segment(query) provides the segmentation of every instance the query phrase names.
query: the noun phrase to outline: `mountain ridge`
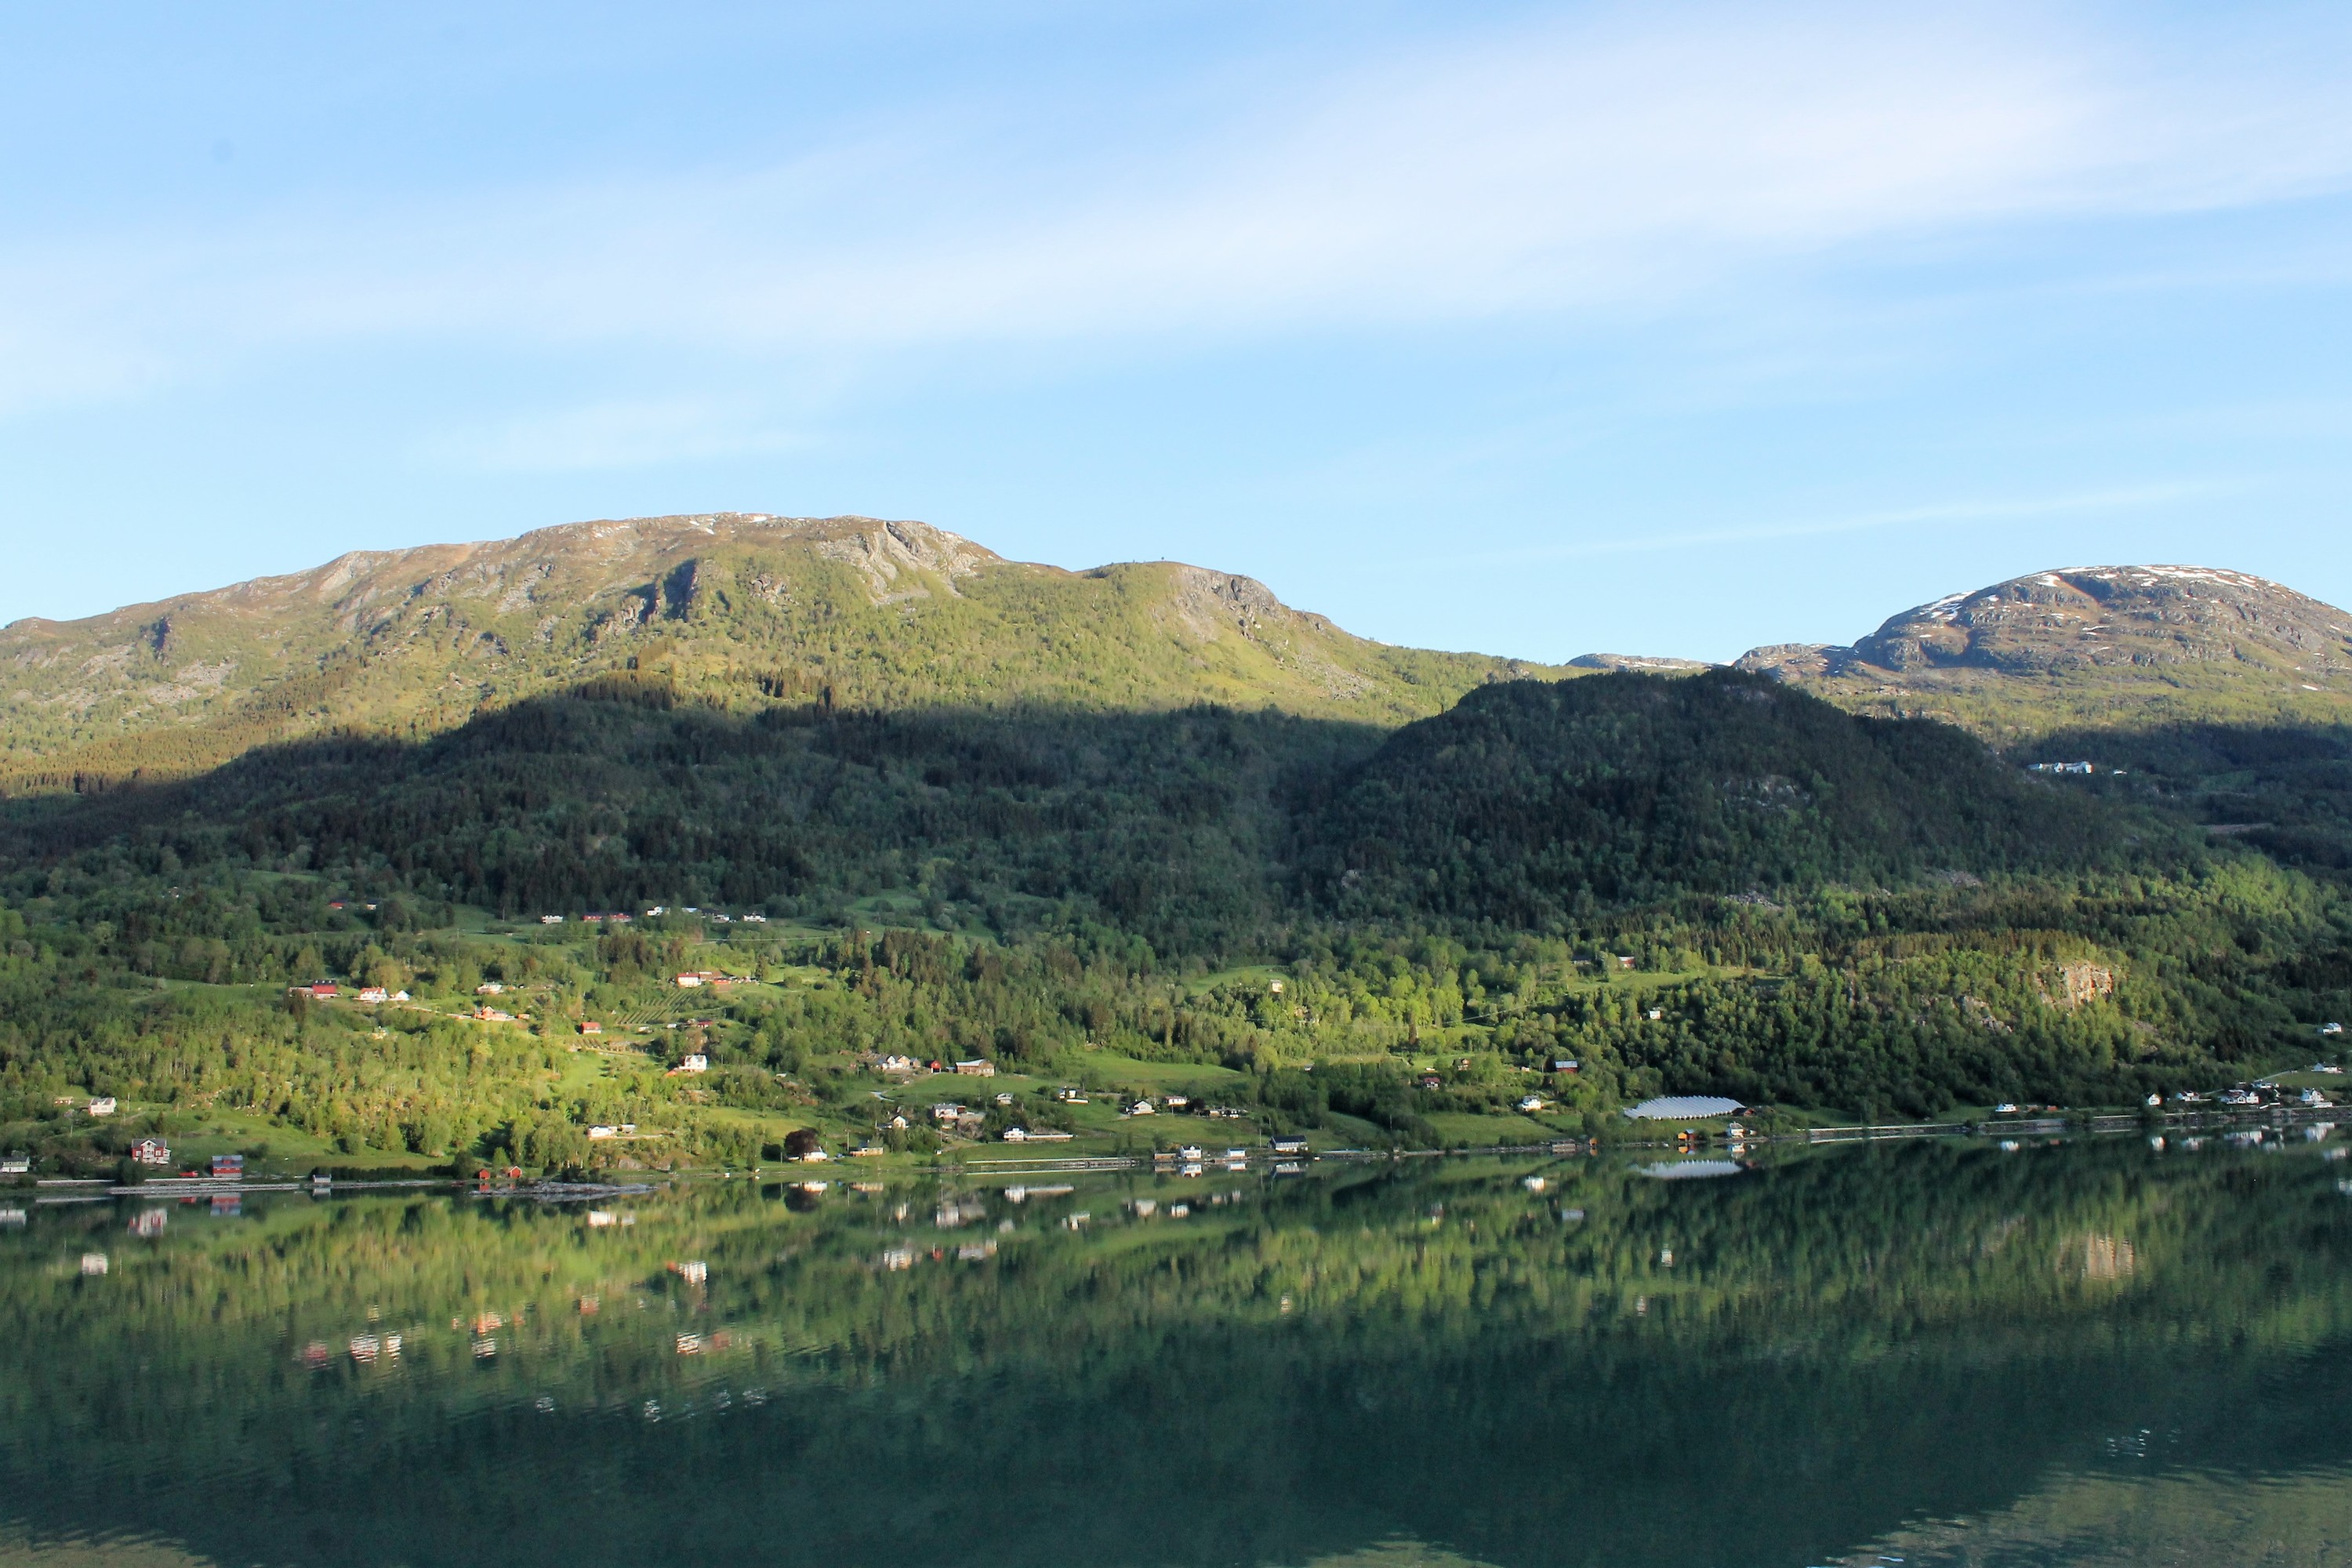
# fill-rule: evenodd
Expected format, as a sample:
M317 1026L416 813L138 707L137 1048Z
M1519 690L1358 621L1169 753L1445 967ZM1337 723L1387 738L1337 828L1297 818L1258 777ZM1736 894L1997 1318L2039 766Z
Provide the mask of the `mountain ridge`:
M1392 724L1428 714L1483 680L1544 672L1547 667L1496 657L1400 648L1351 636L1320 615L1291 608L1255 578L1175 563L1122 563L1080 571L1009 560L950 531L912 521L707 513L562 524L500 541L345 553L317 567L137 605L70 622L28 616L0 629L0 788L51 789L198 771L268 742L341 730L415 736L450 730L478 712L617 670L656 674L706 701L816 701L851 705L1046 701L1150 710L1211 701Z

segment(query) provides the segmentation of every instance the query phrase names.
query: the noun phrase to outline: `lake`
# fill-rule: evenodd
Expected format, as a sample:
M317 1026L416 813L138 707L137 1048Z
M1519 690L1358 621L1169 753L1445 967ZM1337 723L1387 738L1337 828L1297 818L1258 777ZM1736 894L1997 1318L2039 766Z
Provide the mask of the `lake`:
M184 1568L188 1563L501 1568L702 1562L789 1564L1703 1565L2352 1563L2352 1175L2342 1136L2298 1129L2157 1148L2141 1137L2003 1145L1964 1140L1768 1152L1685 1177L1666 1154L1317 1164L1302 1174L972 1175L803 1186L723 1181L562 1205L437 1191L55 1204L0 1192L0 1560L58 1568Z

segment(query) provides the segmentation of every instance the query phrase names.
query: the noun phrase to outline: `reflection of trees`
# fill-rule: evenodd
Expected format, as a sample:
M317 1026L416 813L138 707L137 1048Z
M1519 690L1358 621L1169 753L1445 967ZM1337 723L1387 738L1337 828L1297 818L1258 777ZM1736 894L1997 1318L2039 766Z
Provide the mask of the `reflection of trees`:
M2185 1423L2224 1441L2196 1412L2262 1402L2265 1382L2352 1321L2340 1198L2317 1162L2235 1155L2150 1163L2136 1146L1999 1152L1976 1147L1837 1150L1734 1181L1655 1184L1607 1162L1552 1169L1540 1194L1496 1167L1457 1164L1234 1189L1238 1204L1142 1178L1015 1206L992 1194L826 1194L804 1214L737 1186L639 1205L635 1224L592 1226L582 1214L414 1201L286 1202L237 1225L187 1220L146 1241L98 1214L115 1268L98 1279L54 1265L88 1246L54 1215L1 1245L0 1422L8 1491L37 1523L138 1522L230 1561L470 1563L490 1530L508 1563L659 1560L676 1546L756 1560L1301 1561L1396 1530L1500 1562L1682 1560L1735 1540L1790 1558L1880 1534L1911 1514L2002 1505L2111 1431ZM351 1336L398 1332L401 1355L355 1363ZM2271 1444L2320 1441L2252 1422ZM1149 1219L1120 1208L1136 1194L1161 1200Z

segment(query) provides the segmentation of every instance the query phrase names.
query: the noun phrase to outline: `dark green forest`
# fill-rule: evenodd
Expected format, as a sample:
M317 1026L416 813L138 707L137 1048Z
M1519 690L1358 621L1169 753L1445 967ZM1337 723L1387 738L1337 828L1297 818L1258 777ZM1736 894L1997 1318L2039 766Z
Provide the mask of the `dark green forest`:
M569 1166L596 1161L583 1129L623 1121L665 1130L668 1160L756 1163L788 1123L853 1140L875 1133L876 1058L982 1058L1032 1080L1120 1084L1116 1063L1199 1067L1262 1128L1307 1127L1356 1142L1457 1142L1530 1095L1544 1101L1528 1135L1606 1131L1627 1100L1667 1090L1847 1114L1922 1117L2010 1100L2105 1107L2240 1080L2320 1050L2319 1026L2352 1012L2352 903L2326 864L2290 864L2148 796L2031 776L1948 726L1857 717L1759 676L1605 676L1486 685L1447 712L1395 730L1259 710L841 710L793 690L756 708L703 700L656 677L625 670L414 742L338 735L260 749L194 779L6 802L0 830L0 1139L101 1163L142 1127L277 1127L352 1163L387 1153ZM408 1005L310 1005L287 988L323 981L413 993ZM488 983L529 998L510 1026L456 1017ZM1026 1088L986 1126L1059 1125L1057 1104ZM58 1103L109 1093L142 1108L100 1130ZM582 1023L627 1018L633 1032L586 1069ZM671 976L699 968L743 981L687 1008ZM711 1068L688 1082L668 1070L691 1047ZM892 1141L919 1154L937 1145L920 1126Z

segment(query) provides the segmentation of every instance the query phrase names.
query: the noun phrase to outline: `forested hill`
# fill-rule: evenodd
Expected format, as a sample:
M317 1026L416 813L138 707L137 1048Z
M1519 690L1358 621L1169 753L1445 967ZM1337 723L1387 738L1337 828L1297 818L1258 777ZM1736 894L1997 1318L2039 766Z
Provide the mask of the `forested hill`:
M1093 710L1160 710L1202 702L1391 724L1435 712L1481 680L1540 669L1513 659L1396 648L1352 637L1320 616L1290 609L1254 579L1168 562L1105 566L1084 574L1011 561L922 522L713 514L564 525L496 542L349 554L319 568L70 622L19 620L0 631L0 793L102 788L127 779L185 776L272 742L331 733L410 740L449 731L478 714L615 673L651 677L694 700L749 710L776 706L882 710L1047 704Z
M2022 776L1961 731L1928 721L1862 719L1760 676L1719 670L1680 679L1613 672L1568 683L1506 682L1472 693L1449 712L1403 728L1364 765L1318 822L1316 871L1332 907L1346 913L1417 911L1536 928L1554 927L1576 915L1695 892L1736 895L1835 883L1889 885L2020 871L2054 872L2110 861L2158 827Z

